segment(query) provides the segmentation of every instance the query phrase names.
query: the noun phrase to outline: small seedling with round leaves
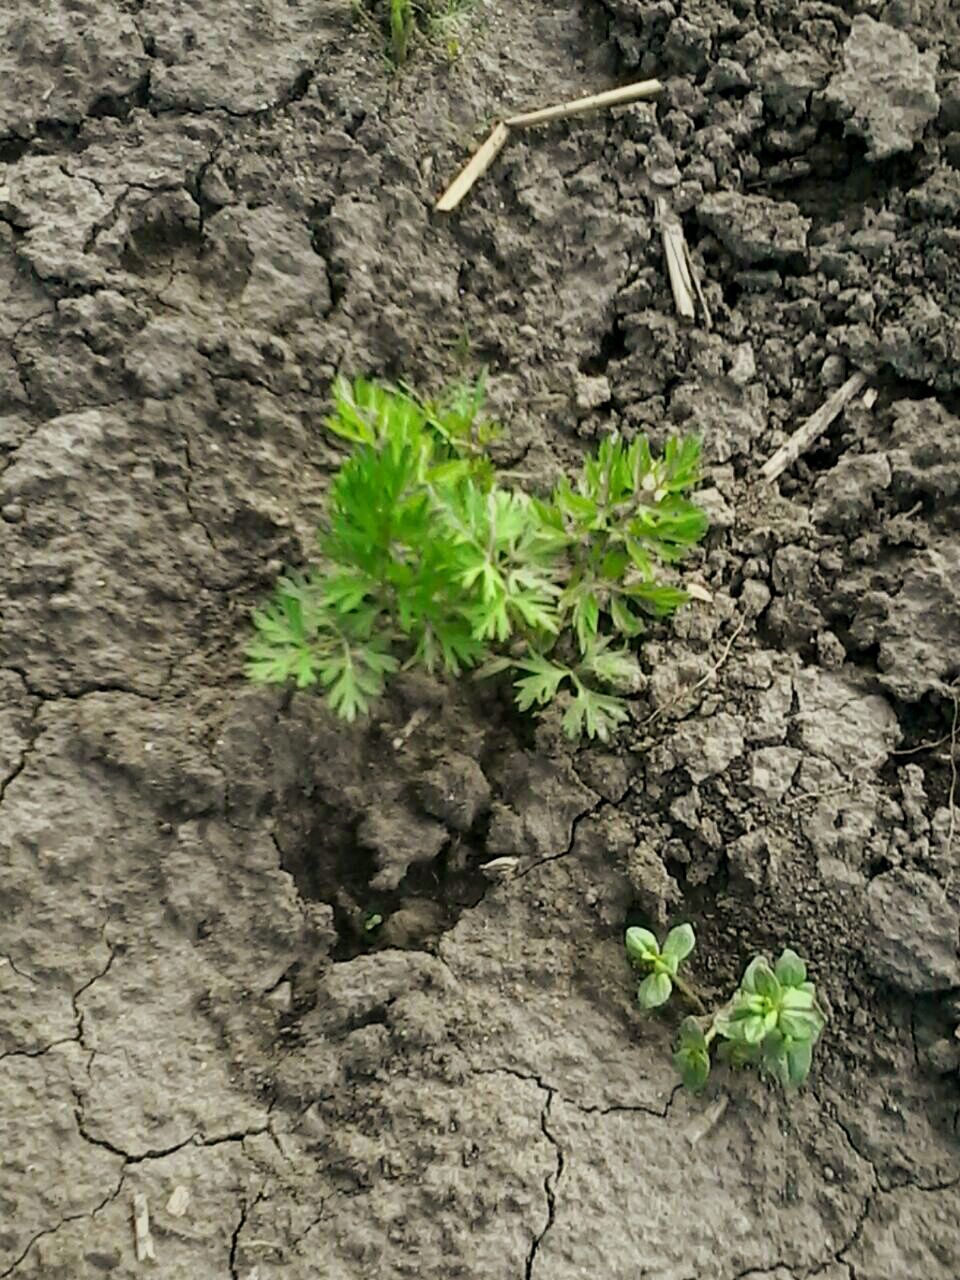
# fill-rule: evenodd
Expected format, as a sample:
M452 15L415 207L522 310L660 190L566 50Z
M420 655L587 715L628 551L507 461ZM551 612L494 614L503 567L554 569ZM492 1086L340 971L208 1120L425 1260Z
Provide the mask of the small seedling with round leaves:
M641 1008L652 1009L660 1006L668 1001L675 986L689 996L691 992L678 974L679 966L693 950L695 945L694 931L689 924L682 924L669 932L661 949L655 934L643 928L633 927L626 931L626 950L631 962L645 974L638 987L637 996Z
M692 986L677 973L680 965L695 949L695 934L689 923L672 929L661 946L652 931L635 927L626 931L625 944L629 961L645 974L637 990L638 1004L647 1011L667 1003L675 987L698 1011L699 1016L686 1016L680 1027L673 1060L685 1086L694 1091L702 1090L710 1074L712 1049L719 1042L718 1056L732 1066L756 1066L784 1088L802 1085L810 1071L813 1049L825 1026L826 1017L818 1002L814 984L808 980L805 962L792 949L785 949L773 967L764 956L756 956L747 967L736 993L721 1007L710 1014Z

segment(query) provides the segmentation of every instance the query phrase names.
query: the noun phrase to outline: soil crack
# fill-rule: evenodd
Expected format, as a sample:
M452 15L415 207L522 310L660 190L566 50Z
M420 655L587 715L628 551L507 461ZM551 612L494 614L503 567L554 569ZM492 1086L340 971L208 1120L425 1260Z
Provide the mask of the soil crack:
M25 1260L37 1242L44 1237L56 1234L62 1228L72 1222L88 1218L93 1218L120 1195L124 1182L124 1175L121 1170L116 1187L104 1197L102 1201L91 1209L86 1211L65 1215L57 1225L37 1232L30 1240L21 1253L10 1266L0 1273L0 1280L4 1280L15 1272Z
M547 1221L542 1231L534 1239L525 1265L525 1280L532 1280L533 1270L538 1253L546 1236L556 1219L557 1203L557 1189L564 1170L564 1155L559 1142L548 1126L549 1117L555 1091L547 1088L547 1096L541 1112L540 1123L543 1134L554 1149L556 1157L556 1168L548 1173L544 1180L544 1189L547 1205Z
M239 1280L239 1274L237 1268L237 1256L241 1233L247 1221L249 1215L259 1202L265 1198L262 1189L257 1194L249 1206L245 1200L241 1200L240 1215L238 1222L232 1234L229 1257L229 1268L231 1277L235 1280Z
M25 768L39 736L39 731L36 724L40 701L34 703L30 713L30 719L28 727L28 739L21 751L17 760L9 774L0 780L0 805L2 805L8 787L18 778ZM21 976L31 981L36 981L28 975L20 972L9 956L4 956L12 969ZM26 682L21 673L17 672L20 677L26 686Z

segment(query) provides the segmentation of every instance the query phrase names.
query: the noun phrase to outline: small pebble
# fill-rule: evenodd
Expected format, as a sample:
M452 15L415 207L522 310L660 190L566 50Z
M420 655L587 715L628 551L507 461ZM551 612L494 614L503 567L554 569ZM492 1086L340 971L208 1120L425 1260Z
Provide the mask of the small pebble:
M846 380L846 363L843 357L839 355L829 355L823 362L820 371L820 382L825 387L838 387Z

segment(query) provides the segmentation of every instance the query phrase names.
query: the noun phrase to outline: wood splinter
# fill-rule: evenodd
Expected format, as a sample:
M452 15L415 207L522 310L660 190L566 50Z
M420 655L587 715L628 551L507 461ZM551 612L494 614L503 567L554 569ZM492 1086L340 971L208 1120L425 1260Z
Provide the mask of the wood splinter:
M771 456L761 469L761 474L767 482L772 483L790 466L823 434L851 400L855 398L866 385L869 377L858 370L849 377L845 383L835 391L823 405L797 429L787 442Z
M700 304L704 318L704 327L709 331L712 327L712 317L701 286L698 273L690 255L680 219L663 196L657 196L655 203L656 217L659 227L672 291L677 312L683 319L694 320L696 313L696 302Z
M440 197L435 206L437 211L449 212L456 208L474 184L489 168L507 141L513 128L523 128L573 116L596 109L621 105L658 94L663 86L659 80L647 80L600 93L589 95L554 106L512 116L496 124L484 142Z
M502 122L496 125L485 141L439 199L436 205L438 211L447 212L452 211L460 202L477 180L491 165L505 144L509 136L509 128Z
M142 1262L156 1259L153 1239L150 1230L149 1208L146 1195L138 1193L133 1195L134 1230L137 1261Z
M515 115L506 119L505 123L511 127L529 127L555 120L571 117L591 110L620 105L657 95L663 87L659 80L653 79L638 82L615 89L585 96L553 106Z

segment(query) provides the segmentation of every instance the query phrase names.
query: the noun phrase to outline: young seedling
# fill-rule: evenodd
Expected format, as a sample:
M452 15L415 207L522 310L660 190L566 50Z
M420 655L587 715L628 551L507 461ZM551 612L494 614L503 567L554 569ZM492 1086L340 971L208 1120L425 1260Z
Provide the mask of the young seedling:
M410 43L415 29L415 18L412 0L387 0L389 7L390 57L395 66L400 67L406 62L409 52Z
M631 962L645 974L638 987L637 998L641 1008L649 1010L667 1003L675 986L692 1003L702 1010L702 1003L698 997L679 975L679 966L695 948L695 938L692 926L686 923L670 930L661 949L655 935L647 929L632 927L626 931L626 950Z
M693 928L686 923L670 931L661 949L652 932L638 928L627 929L625 942L628 959L645 974L637 990L638 1001L643 1009L657 1008L667 1002L675 986L698 1010L699 1016L687 1016L681 1024L673 1060L685 1086L694 1091L702 1089L710 1074L712 1049L718 1043L718 1056L733 1066L756 1066L784 1088L802 1085L810 1070L813 1049L827 1021L817 999L814 984L807 979L805 962L792 950L785 949L773 968L765 957L757 956L749 963L737 990L724 1006L708 1014L699 995L676 973L680 963L692 953L695 943Z
M464 15L475 0L352 0L352 9L355 20L372 30L381 33L385 39L385 57L398 70L407 63L417 39L422 38L435 45L442 45L449 60L454 61L461 53L461 40L465 26Z
M606 740L630 715L623 695L636 691L642 676L630 644L643 629L643 616L666 617L688 599L683 589L659 579L658 566L677 562L707 531L706 516L683 495L697 482L699 449L695 440L668 440L662 458L654 458L644 438L628 444L612 434L586 462L574 486L565 480L545 499L501 484L487 450L500 429L482 418L483 382L426 402L406 390L340 379L327 428L354 450L332 480L327 521L319 536L322 564L304 573L280 579L273 602L253 616L258 636L249 649L248 675L257 682L323 686L332 709L349 721L365 713L396 670L413 665L457 675L473 667L480 678L512 670L521 711L562 699L564 732Z

